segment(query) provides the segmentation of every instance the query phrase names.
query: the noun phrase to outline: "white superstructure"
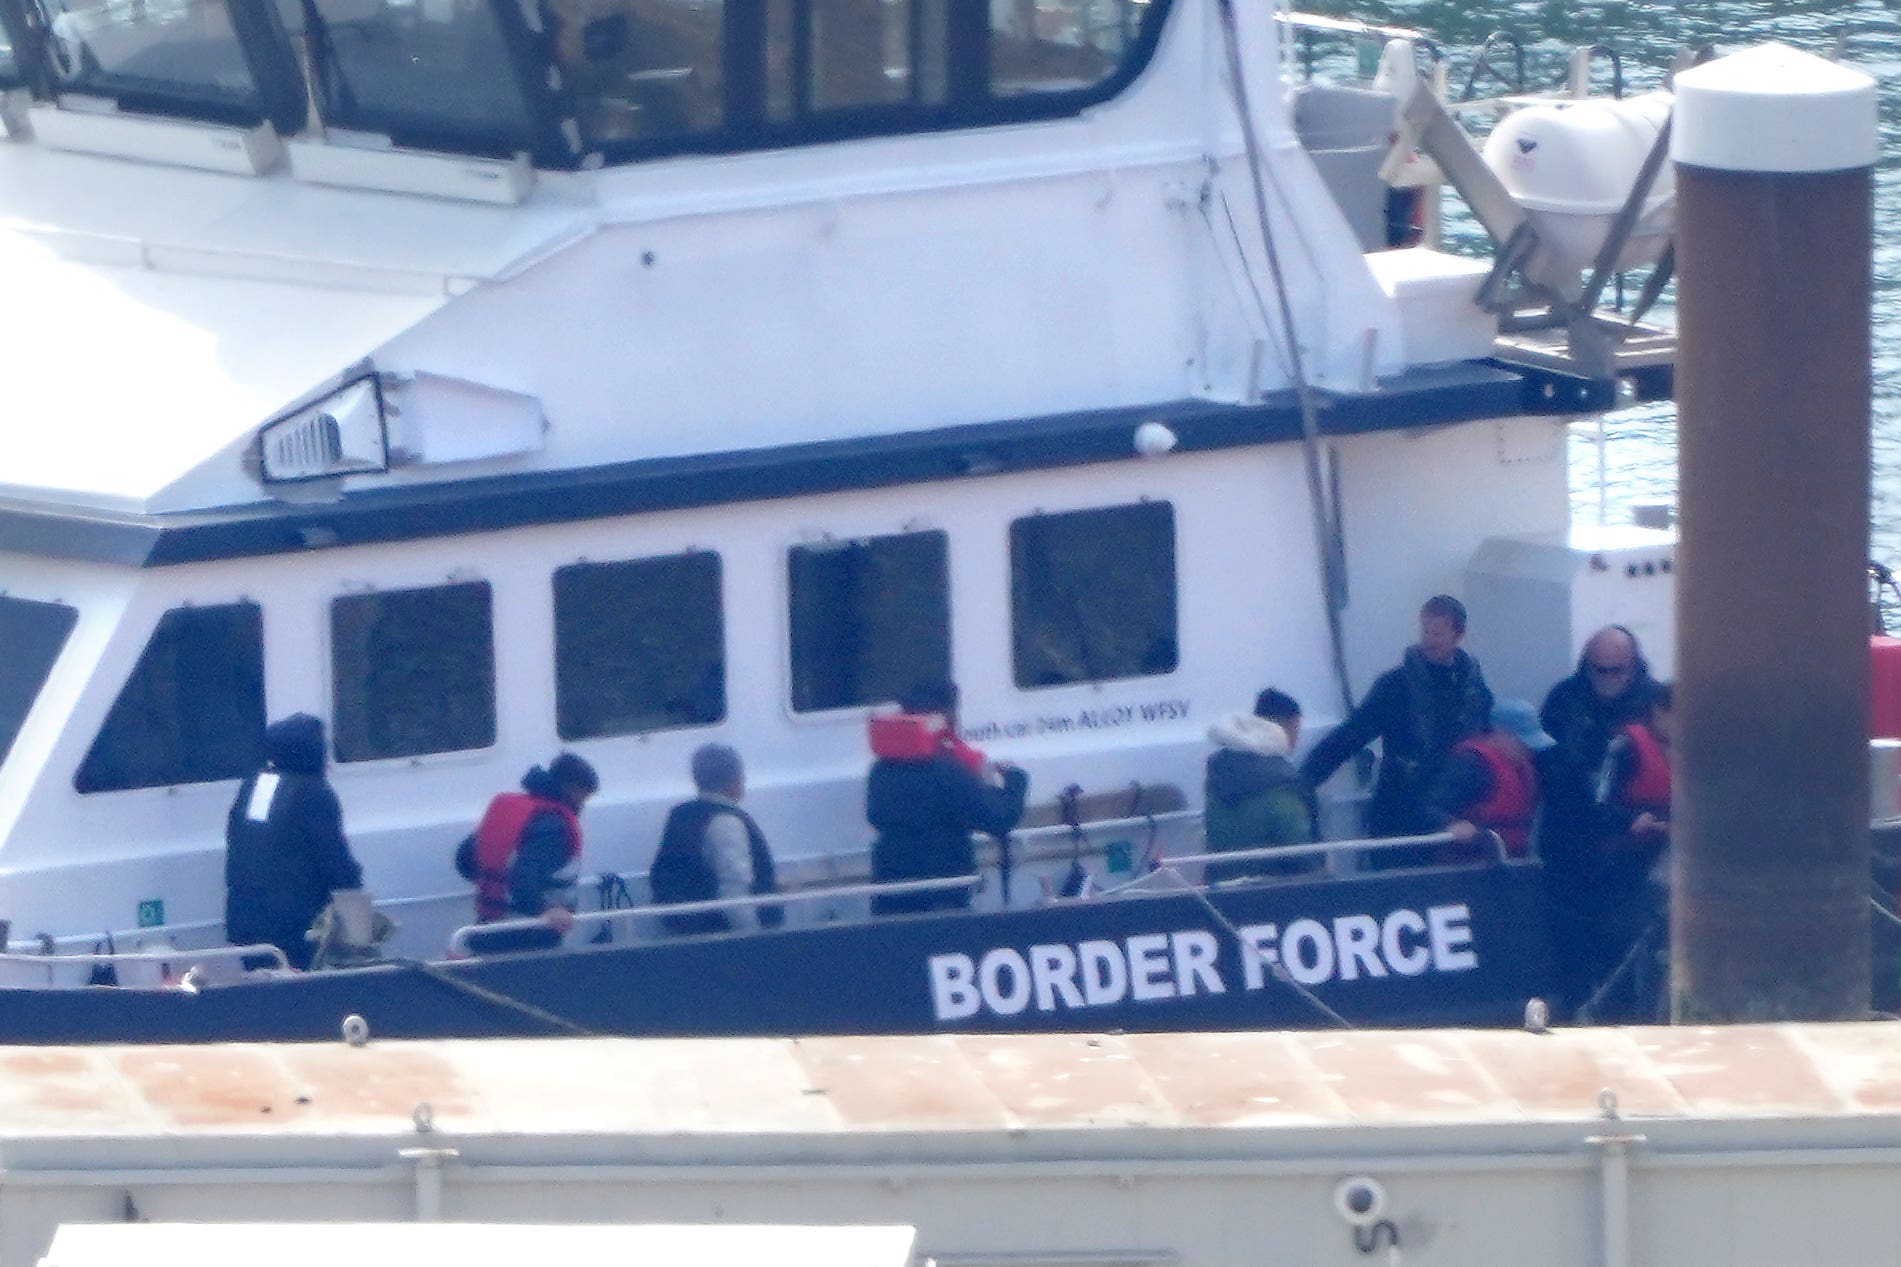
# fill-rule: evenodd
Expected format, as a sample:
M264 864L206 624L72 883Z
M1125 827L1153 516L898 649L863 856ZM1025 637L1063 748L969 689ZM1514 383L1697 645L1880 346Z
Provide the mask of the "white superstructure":
M750 803L793 881L861 872L866 710L920 676L952 673L965 689L964 728L993 755L1023 763L1046 803L1066 783L1111 792L1132 781L1193 807L1208 720L1275 684L1323 723L1339 714L1312 499L1338 502L1346 670L1356 689L1394 660L1420 600L1458 589L1477 543L1489 537L1561 532L1567 519L1564 413L1603 403L1592 384L1483 361L1496 320L1475 302L1472 264L1427 251L1367 254L1291 129L1272 10L1243 4L1232 28L1212 0L878 7L880 77L855 79L810 10L750 26L751 5L386 3L317 29L250 29L234 39L250 64L257 102L202 107L177 83L127 85L134 57L35 61L17 30L11 63L40 121L0 145L0 599L16 661L0 695L0 916L83 950L104 929L220 937L222 821L264 718L311 711L329 721L347 829L379 899L393 900L410 950L435 950L468 908L449 856L491 794L565 746L600 768L604 793L588 808L585 870L642 873L666 807L688 793L687 754L717 738L749 761ZM471 133L457 96L409 100L372 119L379 33L508 49L523 129ZM256 175L205 170L192 145L253 144ZM668 29L663 66L638 62L624 27ZM128 17L142 57L172 49L178 28ZM285 162L231 129L292 133ZM105 56L78 18L55 41ZM1175 440L1139 458L1135 436L1156 423Z

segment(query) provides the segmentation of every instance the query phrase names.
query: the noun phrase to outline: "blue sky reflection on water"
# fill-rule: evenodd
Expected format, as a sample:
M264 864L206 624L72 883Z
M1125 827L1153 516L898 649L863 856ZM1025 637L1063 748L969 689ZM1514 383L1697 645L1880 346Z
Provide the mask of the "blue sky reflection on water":
M1596 3L1571 0L1402 0L1392 3L1373 2L1312 4L1319 11L1418 28L1433 37L1450 57L1453 89L1465 84L1478 45L1494 30L1516 33L1527 52L1527 81L1534 87L1550 87L1562 79L1571 48L1595 42L1610 45L1621 53L1627 93L1656 88L1678 49L1708 44L1727 50L1775 39L1826 56L1840 44L1844 61L1873 75L1879 84L1882 137L1875 201L1873 377L1873 556L1901 565L1901 104L1891 86L1901 74L1901 9L1878 0L1774 2ZM1676 500L1674 409L1664 406L1624 410L1607 422L1604 461L1609 480L1609 521L1626 522L1633 504ZM1597 517L1599 460L1594 428L1575 427L1571 449L1575 511L1581 517ZM1448 215L1452 248L1479 254L1485 243L1475 224ZM1609 63L1599 60L1599 82L1608 87ZM1487 96L1501 89L1481 79L1478 92ZM1667 299L1659 308L1671 320Z

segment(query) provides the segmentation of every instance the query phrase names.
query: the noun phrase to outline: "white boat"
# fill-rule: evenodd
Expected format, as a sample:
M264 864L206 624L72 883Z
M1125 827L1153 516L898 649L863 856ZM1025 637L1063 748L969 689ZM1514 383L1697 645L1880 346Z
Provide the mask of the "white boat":
M407 957L437 957L470 908L450 857L490 796L565 747L603 773L586 817L585 869L636 904L667 807L690 794L688 754L711 739L736 745L787 889L847 888L791 905L793 933L863 914L865 717L913 680L950 673L963 684L966 738L1028 769L1042 812L1010 891L987 874L979 911L1040 904L1080 853L1102 887L1135 879L1145 854L1195 854L1205 727L1270 682L1297 695L1320 727L1408 641L1419 600L1441 590L1474 597L1473 645L1502 693L1533 694L1564 673L1582 631L1613 617L1667 642L1669 536L1587 539L1570 526L1566 425L1581 415L1669 389L1668 339L1587 361L1481 290L1493 265L1425 247L1387 250L1382 228L1401 94L1295 94L1286 26L1269 6L1183 0L724 5L694 0L309 0L300 9L0 0L10 39L0 172L0 375L8 402L0 474L0 902L14 987L78 987L109 943L130 986L221 944L223 819L271 716L325 717L350 841ZM1543 326L1597 322L1586 283L1545 295ZM1103 824L1072 833L1049 807L1076 783ZM1327 820L1348 837L1356 802L1341 778Z

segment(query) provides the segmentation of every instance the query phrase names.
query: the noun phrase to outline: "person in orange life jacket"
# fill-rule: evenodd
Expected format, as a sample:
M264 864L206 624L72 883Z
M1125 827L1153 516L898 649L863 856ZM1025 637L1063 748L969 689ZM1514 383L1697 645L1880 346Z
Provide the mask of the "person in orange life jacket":
M1440 863L1476 862L1488 855L1482 835L1496 832L1511 857L1525 857L1529 853L1531 832L1539 794L1538 760L1556 744L1542 728L1530 702L1518 699L1496 700L1491 711L1490 730L1457 743L1427 798L1426 812L1429 825L1452 835L1455 843L1440 847L1435 856Z
M977 830L1000 839L1014 829L1023 814L1028 779L1024 771L1010 764L990 765L979 752L964 745L956 736L958 693L955 683L946 680L917 684L903 695L901 715L871 718L868 732L875 759L867 778L866 817L878 834L872 849L872 876L879 883L973 874L978 867L970 833ZM968 890L875 896L872 905L875 914L965 908L972 898Z
M578 756L562 752L546 767L534 766L521 779L521 792L500 793L491 800L477 829L458 852L458 863L472 853L471 868L476 886L476 915L479 922L538 917L547 925L546 930L519 930L484 935L478 945L482 952L553 947L573 925L572 866L579 858L583 838L577 814L600 785L593 766Z
M227 817L225 875L227 891L225 912L226 936L232 945L277 945L293 968L307 968L314 948L304 935L334 892L361 889L364 878L344 835L339 799L325 778L326 753L323 721L312 715L298 713L270 725L264 734L268 765L242 782Z
M1352 756L1378 738L1383 751L1367 814L1367 830L1375 836L1411 835L1431 830L1424 813L1426 794L1456 742L1485 729L1493 699L1478 662L1458 646L1466 630L1466 609L1450 595L1437 595L1426 601L1419 613L1421 640L1405 651L1401 665L1381 675L1346 719L1312 749L1299 771L1316 790ZM1387 867L1431 860L1425 850L1375 855L1375 864Z
M1600 832L1597 878L1600 885L1623 890L1640 885L1652 875L1669 841L1671 789L1672 689L1668 682L1653 685L1647 718L1624 725L1611 740L1596 782L1595 798Z
M1600 986L1628 960L1631 967L1599 990L1594 1019L1611 1023L1655 1020L1663 993L1656 946L1639 946L1645 937L1660 939L1667 906L1667 878L1663 872L1668 846L1671 788L1670 752L1672 691L1668 683L1653 684L1647 717L1623 725L1610 741L1594 788L1597 836L1583 895L1590 931L1588 966L1593 986Z
M1210 852L1229 852L1273 846L1307 844L1316 838L1316 809L1312 792L1287 758L1298 741L1302 715L1298 703L1286 693L1269 687L1258 694L1252 715L1235 712L1215 720L1207 734L1217 749L1205 761L1203 836ZM1211 884L1237 879L1297 875L1318 870L1322 861L1316 857L1208 863L1203 876Z
M650 874L654 899L662 903L696 902L776 892L775 866L764 836L754 820L739 804L745 793L744 767L738 752L724 744L706 744L693 752L690 769L698 795L671 809ZM761 905L662 917L666 927L677 935L777 927L783 920L778 907Z

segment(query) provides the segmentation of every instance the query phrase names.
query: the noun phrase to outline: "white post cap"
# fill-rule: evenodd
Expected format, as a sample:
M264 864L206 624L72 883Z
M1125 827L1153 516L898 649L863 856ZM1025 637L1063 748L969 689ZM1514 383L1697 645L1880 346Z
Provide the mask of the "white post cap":
M1877 83L1870 75L1775 42L1728 55L1678 73L1675 80L1676 102L1670 154L1676 163L1719 170L1762 173L1814 173L1870 167L1878 160Z

